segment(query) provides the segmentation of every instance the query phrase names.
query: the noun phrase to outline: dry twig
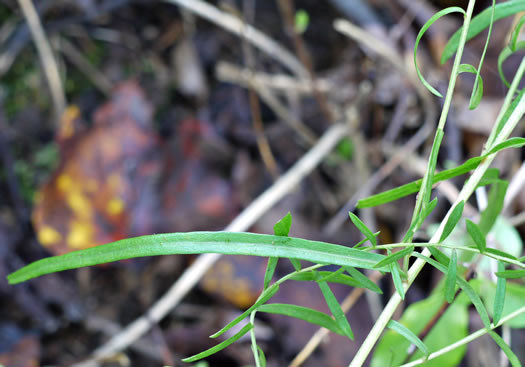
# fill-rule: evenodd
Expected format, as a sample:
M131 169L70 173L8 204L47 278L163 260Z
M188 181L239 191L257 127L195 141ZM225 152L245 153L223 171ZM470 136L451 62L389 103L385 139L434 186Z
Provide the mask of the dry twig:
M229 14L224 13L215 7L201 0L164 0L167 2L179 5L229 31L239 36L244 36L250 43L278 61L299 77L304 78L308 78L308 73L300 62L287 50L272 39L266 36L266 35L250 25L245 26L241 20Z
M37 12L31 0L18 0L19 4L26 19L37 50L42 63L43 68L50 90L54 106L56 120L58 121L66 106L66 100L57 64L55 59L49 42L46 36Z

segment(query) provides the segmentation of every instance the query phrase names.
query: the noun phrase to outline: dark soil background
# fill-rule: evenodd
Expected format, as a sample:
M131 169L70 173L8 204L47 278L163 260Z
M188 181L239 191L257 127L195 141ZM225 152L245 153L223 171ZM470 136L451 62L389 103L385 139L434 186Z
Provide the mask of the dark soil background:
M289 211L293 214L292 236L351 245L362 239L342 208L373 174L418 131L427 112L412 83L387 60L334 30L333 21L343 17L381 38L411 67L414 42L419 29L432 13L454 1L358 0L364 7L348 8L348 1L282 0L310 16L305 32L295 35L289 24L293 22L276 0L212 1L223 12L242 18L312 66L320 90L300 90L297 84L308 85L308 77L301 80L270 55L249 46L249 42L169 2L137 0L39 0L34 3L56 56L68 107L58 118L43 67L17 0L0 1L0 300L0 364L7 366L69 366L88 358L92 352L122 328L146 312L195 258L178 256L140 259L46 276L15 286L8 286L5 275L37 259L137 235L166 232L222 229L312 146L271 105L237 78L221 73L219 65L285 77L282 89L272 80L265 86L292 116L318 137L336 121L352 119L354 133L288 196L257 221L251 232L273 233L273 224ZM181 304L132 347L99 364L105 366L186 366L179 360L215 345L209 337L254 301L261 289L266 260L257 258L223 257ZM483 74L486 97L477 111L467 111L473 78L460 77L438 166L462 162L481 151L506 90L497 73L497 55L513 20L503 20L495 26ZM356 342L332 334L302 366L347 366L393 289L390 279L380 280L385 297L361 297L349 314ZM258 328L258 339L268 358L268 366L287 366L318 328L287 318L263 315ZM414 196L358 214L370 227L380 231L380 243L400 241L411 220ZM452 63L440 67L438 59L445 41L461 22L453 15L435 25L418 48L423 70L433 84L444 90ZM431 136L372 192L378 192L422 177L417 167L429 155ZM315 283L290 282L277 294L275 302L300 304L328 311ZM245 340L206 360L209 366L244 366L253 364L249 342ZM427 268L407 295L406 304L425 298L441 277ZM495 164L505 177L512 177L523 161L520 149L502 153ZM496 366L478 357L488 343L472 344L463 366ZM476 66L486 38L480 36L469 43L464 59ZM523 190L504 216L511 217L525 209L525 195ZM448 201L437 191L440 203L432 221L439 221L448 208ZM513 332L513 350L525 350L523 332ZM520 59L510 59L505 65L507 75L512 75ZM346 286L332 287L341 300L352 290ZM282 276L293 268L282 260L277 271ZM270 146L270 160L260 158L264 144ZM478 1L476 12L492 2ZM441 101L432 97L432 104L439 112ZM297 42L305 44L303 55ZM452 183L460 186L464 177Z

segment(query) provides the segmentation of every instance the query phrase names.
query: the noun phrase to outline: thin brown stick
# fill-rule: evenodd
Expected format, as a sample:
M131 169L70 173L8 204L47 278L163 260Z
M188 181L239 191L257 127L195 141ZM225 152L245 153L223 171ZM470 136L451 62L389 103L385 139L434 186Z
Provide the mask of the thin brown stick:
M56 120L57 122L65 109L66 105L66 100L57 64L50 45L45 33L37 12L31 0L17 0L26 19L36 48L42 63L43 70L49 86L53 102Z
M308 72L312 84L314 96L327 122L332 123L334 122L334 117L332 112L329 107L328 103L324 94L318 88L312 59L302 37L295 29L294 18L295 11L294 0L277 0L279 7L287 32L291 37L297 54L300 60Z
M246 39L256 47L269 55L286 67L296 75L302 78L308 77L308 73L296 57L283 47L260 31L249 25L244 29L245 25L237 18L231 15L221 11L212 5L201 0L164 0L167 2L179 5L231 32L240 36L244 32Z
M249 100L252 117L252 123L256 136L258 148L263 162L267 169L274 179L277 179L279 175L277 164L264 131L264 127L259 100L255 92L253 85L253 73L255 69L255 57L252 49L246 38L246 30L242 34L244 56L249 70L251 71L250 75L249 92ZM254 0L244 2L244 18L245 30L248 21L253 22L254 14Z

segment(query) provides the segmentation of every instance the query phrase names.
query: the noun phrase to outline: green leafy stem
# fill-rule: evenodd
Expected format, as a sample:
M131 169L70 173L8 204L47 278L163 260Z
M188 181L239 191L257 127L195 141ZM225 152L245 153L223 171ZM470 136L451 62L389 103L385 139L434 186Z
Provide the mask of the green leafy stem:
M308 261L321 264L331 264L369 269L373 268L375 264L383 259L383 255L365 252L360 250L334 244L291 237L249 233L223 232L191 232L187 233L175 233L151 235L125 239L97 247L76 251L59 256L41 259L24 267L9 275L7 280L11 284L16 284L43 275L60 271L139 257L165 255L215 253L233 255L246 255L268 257L283 257Z

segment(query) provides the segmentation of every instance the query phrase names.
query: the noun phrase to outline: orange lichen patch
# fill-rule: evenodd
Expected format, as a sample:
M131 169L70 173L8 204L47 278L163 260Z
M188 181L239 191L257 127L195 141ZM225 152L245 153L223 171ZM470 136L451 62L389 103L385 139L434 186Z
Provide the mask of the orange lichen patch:
M136 210L149 210L152 206L142 202L150 198L140 193L156 192L150 186L157 183L150 177L156 177L156 171L160 166L157 158L158 144L157 137L151 127L151 107L145 99L141 90L136 83L124 83L114 91L111 101L97 110L92 126L88 131L80 119L80 111L75 107L68 108L63 116L56 139L60 147L61 158L59 167L49 182L41 187L37 195L40 199L35 203L32 218L35 229L42 244L55 254L62 254L74 250L94 246L124 238L153 232L151 226L150 213L127 211L126 207ZM153 167L146 176L143 172L143 167Z
M216 295L231 303L236 305L241 308L246 308L255 302L262 289L262 280L264 275L266 260L261 258L241 256L224 256L205 274L201 281L201 286L205 291Z
M112 198L108 203L106 207L106 210L110 216L116 216L122 213L125 207L125 204L123 200L117 197L116 198Z
M59 242L62 240L62 235L55 229L49 226L44 225L38 230L37 235L39 242L45 247L57 244Z
M63 192L67 192L71 190L73 186L73 182L72 178L68 175L64 173L60 175L59 175L56 180L56 184L58 189Z
M68 193L66 199L67 203L75 214L80 217L88 217L92 215L92 206L88 197L82 193L78 191L73 191Z
M94 244L93 236L94 232L94 228L92 224L88 222L83 222L75 220L70 221L70 229L67 238L67 244L70 248L75 249L80 249L89 247Z

